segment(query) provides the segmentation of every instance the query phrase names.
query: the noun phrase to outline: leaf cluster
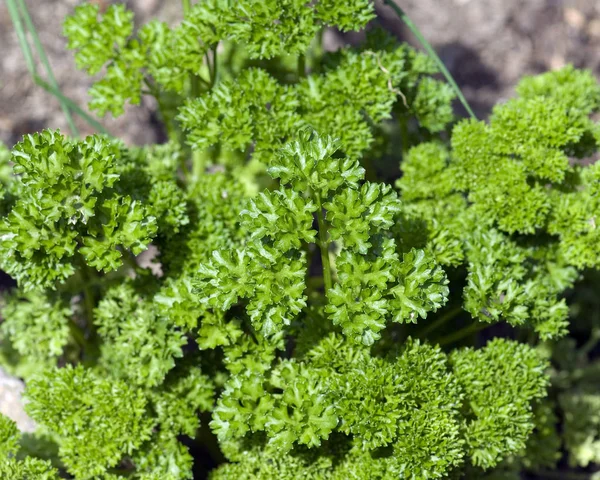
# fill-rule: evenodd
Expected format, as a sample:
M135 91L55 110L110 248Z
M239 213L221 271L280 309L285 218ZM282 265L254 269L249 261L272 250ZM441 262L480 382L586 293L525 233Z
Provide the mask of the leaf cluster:
M566 333L580 323L596 325L594 295L580 285L600 265L596 223L600 167L586 159L596 153L600 135L593 116L600 106L600 88L591 74L571 67L521 81L516 97L496 107L488 121L454 120L451 88L437 79L434 61L377 29L367 28L364 43L325 53L321 39L324 29L361 30L375 17L370 1L203 0L186 9L179 25L154 21L136 28L133 15L124 5L80 4L63 27L79 68L99 77L90 91L92 110L117 116L147 95L154 98L169 141L162 144L133 148L105 135L71 139L52 129L29 135L11 149L0 146L0 265L19 285L1 296L0 365L26 380L27 411L39 426L35 436L20 435L12 421L0 416L0 474L1 478L191 480L209 452L219 464L209 475L215 480L518 478L519 472L553 468L564 448L573 466L600 462L599 396L593 382L598 363L588 358L595 340L578 353ZM400 163L402 175L393 186L387 172Z

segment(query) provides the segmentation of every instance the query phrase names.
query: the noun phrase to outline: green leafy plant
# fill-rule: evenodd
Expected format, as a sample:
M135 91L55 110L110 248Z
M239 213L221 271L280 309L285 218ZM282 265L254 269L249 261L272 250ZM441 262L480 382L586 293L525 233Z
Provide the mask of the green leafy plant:
M13 149L0 148L0 267L19 284L1 298L0 364L26 381L26 410L39 426L35 435L21 435L12 421L0 416L0 472L4 478L154 479L369 479L502 478L553 469L564 445L573 466L598 461L598 394L581 379L595 342L574 362L565 361L568 325L578 325L590 307L580 295L600 259L596 228L598 166L580 161L596 153L600 136L592 117L600 105L600 88L590 73L569 68L521 81L515 98L496 108L488 122L455 119L452 108L456 90L438 78L437 62L369 24L376 16L371 2L209 0L183 3L183 20L173 28L156 20L136 29L132 13L121 5L80 4L63 26L78 67L98 76L90 92L90 109L117 117L147 94L155 99L169 140L164 144L133 148L103 133L80 139L49 130L25 136ZM323 31L332 27L342 31L367 29L364 42L331 52L323 46ZM583 421L569 413L584 406L591 412ZM557 432L560 411L565 411L563 442Z

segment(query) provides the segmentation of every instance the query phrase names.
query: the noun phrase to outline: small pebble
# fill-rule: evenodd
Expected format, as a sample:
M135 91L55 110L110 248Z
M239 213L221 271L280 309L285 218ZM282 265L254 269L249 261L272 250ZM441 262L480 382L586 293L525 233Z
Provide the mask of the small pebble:
M26 413L23 406L23 394L25 387L22 381L9 375L0 368L0 413L6 416L16 422L17 426L21 432L28 433L34 432L36 428L36 424Z

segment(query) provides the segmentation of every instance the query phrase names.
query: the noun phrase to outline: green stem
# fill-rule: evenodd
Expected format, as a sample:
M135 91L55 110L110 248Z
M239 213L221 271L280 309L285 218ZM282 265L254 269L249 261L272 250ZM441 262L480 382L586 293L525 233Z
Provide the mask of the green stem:
M217 82L218 70L218 55L217 51L218 45L214 45L216 46L212 49L212 67L210 85L210 89L212 89L216 83Z
M83 288L84 294L84 303L86 320L89 325L93 325L94 315L94 301L93 294L88 281Z
M443 63L431 45L426 39L417 27L400 7L392 0L384 0L384 4L390 6L399 17L406 25L409 29L412 32L428 54L434 61L444 76L455 92L461 103L470 116L474 119L478 119L477 118L452 76Z
M79 274L81 285L81 289L83 293L83 303L84 319L87 327L90 328L93 324L93 311L95 307L95 302L94 295L92 291L92 285L97 277L96 273L87 265L82 258L80 265Z
M148 88L151 94L156 100L160 116L166 129L168 138L173 141L177 141L178 136L173 124L172 120L167 113L167 108L158 89L148 79L144 79L144 82ZM189 171L187 167L185 156L181 155L180 168L187 183L189 179Z
M453 343L466 337L472 334L491 326L491 324L476 321L468 326L456 331L449 335L443 337L436 342L441 346Z
M596 328L593 328L590 333L590 337L586 343L579 349L578 353L583 356L588 354L598 343L600 340L600 329Z
M449 321L454 318L463 311L462 306L458 306L449 310L443 314L439 316L436 320L427 325L422 331L418 332L418 337L422 339L427 337L430 333L442 326Z
M18 0L18 6L20 13L31 36L35 48L48 77L50 85L55 89L59 90L58 84L53 72L49 61L47 57L43 46L40 40L24 0ZM72 134L75 138L79 136L79 132L70 113L69 107L64 100L57 96ZM35 65L31 57L28 66L32 76L36 76ZM23 39L29 49L23 32L19 40ZM8 0L9 5L15 0ZM22 24L19 23L22 31ZM21 46L23 50L23 42Z
M298 55L297 72L299 79L305 78L306 76L306 56L303 54Z
M92 286L97 276L96 272L85 264L81 269L83 288L83 300L86 325L86 348L83 363L87 365L94 365L100 355L99 342L94 321L94 311L96 302Z
M208 88L212 88L215 82L216 70L216 48L215 46L214 55L215 66L211 75L210 84L205 80L194 73L190 73L190 94L191 98L197 98L200 94L200 82L203 82ZM192 151L192 160L194 173L198 169L199 169L202 163L201 153L196 151ZM181 167L186 183L190 183L190 174L187 167L185 156L182 156ZM191 10L192 7L191 0L182 0L183 10L185 16L187 16Z
M322 289L324 286L324 278L322 277L310 277L306 279L306 284L309 291L313 291Z
M321 255L323 270L323 276L326 292L333 287L332 282L331 268L329 256L329 244L327 240L327 228L325 219L323 213L322 201L319 193L316 193L317 207L317 216L319 232L319 244Z
M152 94L156 99L160 115L162 119L166 129L168 138L171 140L177 140L177 134L175 130L172 122L166 112L167 108L159 92L155 90L152 90Z
M34 77L34 82L39 86L56 97L67 105L71 110L82 118L91 126L99 132L106 135L110 135L108 131L96 120L88 114L76 103L74 101L63 95L61 91L54 88L43 80L36 74Z
M408 122L408 118L403 115L399 120L400 137L402 145L401 147L403 157L408 152L409 142Z
M200 94L200 77L192 73L191 75L190 73L190 97L193 98L197 98Z
M78 345L81 351L85 351L87 346L87 341L84 334L83 330L76 324L74 320L70 318L69 321L69 328L72 336L75 341Z
M190 81L190 94L191 98L195 98L199 96L200 90L199 77L191 72L189 77ZM190 13L192 6L191 0L182 0L182 4L184 16L186 16Z

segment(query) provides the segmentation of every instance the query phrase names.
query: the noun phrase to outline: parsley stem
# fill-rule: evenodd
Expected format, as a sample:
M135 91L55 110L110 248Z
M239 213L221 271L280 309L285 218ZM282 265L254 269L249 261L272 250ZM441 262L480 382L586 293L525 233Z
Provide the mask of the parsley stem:
M94 301L92 292L90 286L86 284L84 287L84 302L86 317L87 322L91 325L93 323L94 313L93 315L94 307Z
M491 326L491 324L483 322L475 321L475 322L446 336L443 337L436 342L441 346L453 343L464 338L472 334Z
M167 135L170 140L173 140L177 138L177 136L173 126L171 120L167 114L167 109L161 96L157 88L153 85L146 79L145 80L146 84L150 90L151 95L156 99L160 115L167 131Z
M596 328L591 330L589 339L579 350L579 355L586 355L590 353L600 341L600 329Z
M99 356L99 347L97 337L96 327L94 323L94 311L96 304L96 300L92 286L97 275L95 270L84 264L81 270L81 276L83 287L83 302L86 326L84 338L86 340L84 362L86 364L93 365Z
M76 324L72 318L69 318L68 323L71 335L79 347L80 351L86 350L87 342L84 333L80 326Z
M409 148L409 138L408 121L407 117L403 116L403 117L399 119L399 123L400 135L402 145L401 147L403 157L408 152Z
M319 193L316 193L317 207L318 205L317 216L319 232L319 245L321 253L323 272L323 276L326 292L332 288L332 279L329 255L329 244L327 240L327 231L326 222L323 213L322 201Z
M214 45L216 46L212 49L212 66L210 84L210 89L212 89L216 83L217 82L218 70L218 55L217 51L218 45Z
M463 310L461 306L457 306L449 310L443 314L439 316L436 320L430 323L422 330L417 334L419 338L423 339L427 337L431 332L439 328L462 312Z
M301 79L306 77L306 57L303 53L298 56L297 71L299 79Z
M467 112L473 119L477 119L477 118L460 89L440 58L431 45L423 35L418 28L400 7L392 0L384 0L384 4L392 8L396 14L405 24L414 35L430 57L434 61L445 78L455 92L459 100Z
M192 72L189 77L190 81L190 97L195 98L199 96L200 90L199 77ZM191 0L182 0L182 3L184 16L187 16L190 12L192 7Z

